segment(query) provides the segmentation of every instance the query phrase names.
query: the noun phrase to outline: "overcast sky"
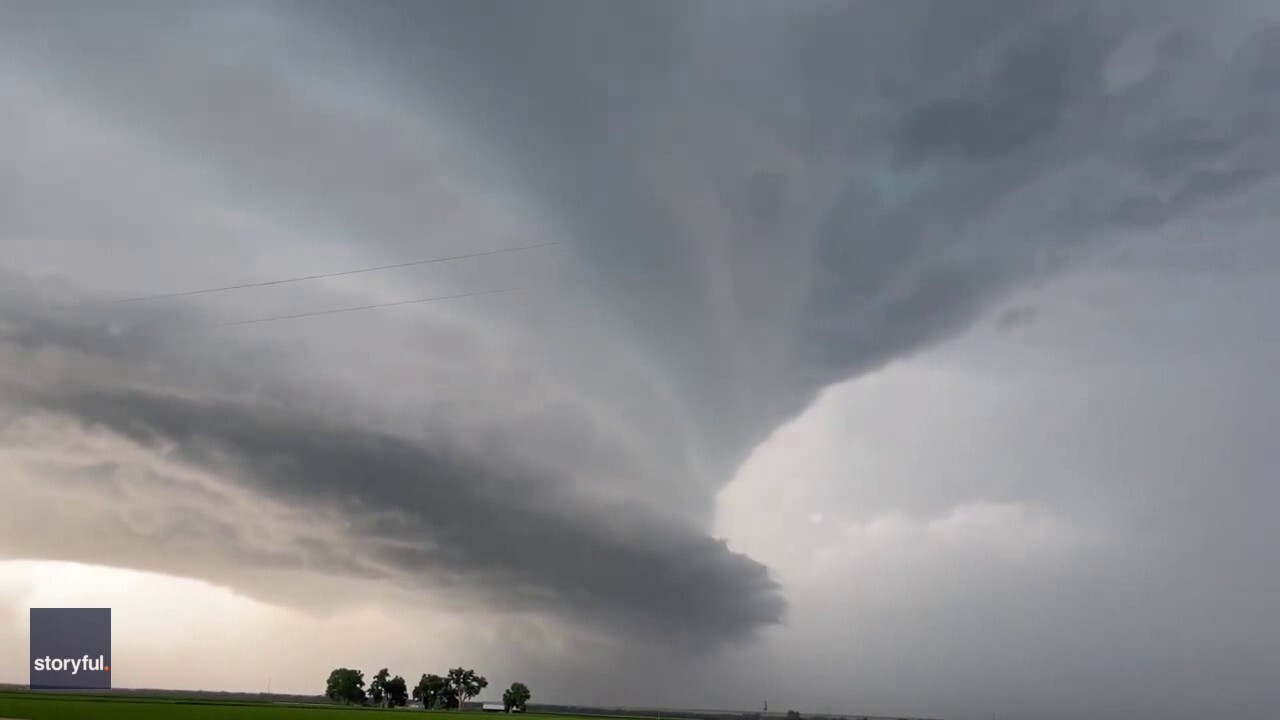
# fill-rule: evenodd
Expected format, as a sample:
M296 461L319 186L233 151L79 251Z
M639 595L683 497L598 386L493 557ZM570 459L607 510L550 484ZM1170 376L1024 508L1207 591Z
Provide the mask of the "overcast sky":
M26 681L26 607L113 606L116 685L319 693L331 667L390 668L408 677L473 665L497 687L522 679L542 701L929 716L958 720L1272 718L1280 701L1280 575L1274 569L1280 462L1280 6L1264 0L574 1L0 2L0 614L0 681ZM381 271L164 299L137 298L545 244L554 245ZM460 295L432 302L242 324L345 308Z

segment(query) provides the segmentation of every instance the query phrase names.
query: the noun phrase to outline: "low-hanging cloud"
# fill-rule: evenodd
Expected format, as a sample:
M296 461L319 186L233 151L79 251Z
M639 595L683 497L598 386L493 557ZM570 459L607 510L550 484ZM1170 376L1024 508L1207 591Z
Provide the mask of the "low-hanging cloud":
M207 393L188 375L180 386L121 374L95 375L97 365L147 361L185 331L182 323L116 334L99 327L70 324L47 312L35 321L9 293L10 327L4 338L10 360L58 366L51 376L8 376L6 407L17 415L9 425L10 447L48 440L14 424L34 411L75 423L46 429L46 433L86 433L103 428L119 441L164 456L167 462L204 471L253 498L293 508L317 522L341 518L328 535L294 536L259 555L238 553L236 560L294 571L309 569L352 581L380 579L419 590L464 589L463 596L500 610L531 612L588 621L636 637L658 637L697 648L732 640L781 618L783 602L765 567L686 524L658 515L638 503L594 499L574 492L570 479L502 455L427 433L419 437L370 428L286 400ZM177 477L138 472L127 459L73 469L33 465L64 488L81 479L100 494L118 488L143 506L149 483L180 485ZM255 548L233 509L205 500L209 515L187 516L143 536L147 543L166 546L193 535L211 544Z

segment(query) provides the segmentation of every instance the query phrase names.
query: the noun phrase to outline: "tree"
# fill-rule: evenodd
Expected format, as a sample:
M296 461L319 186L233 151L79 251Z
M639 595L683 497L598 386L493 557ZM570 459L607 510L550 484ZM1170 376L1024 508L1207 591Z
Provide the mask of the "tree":
M404 707L408 701L408 693L406 681L402 676L397 675L384 683L386 705L392 707Z
M365 699L364 680L362 671L354 669L339 668L332 671L328 679L326 689L326 697L345 704L362 704Z
M439 706L443 699L443 694L447 686L446 678L433 674L423 674L413 691L413 698L422 702L424 709L434 709Z
M457 690L450 686L446 685L441 691L438 702L438 707L442 709L461 709L461 704Z
M479 675L473 670L459 667L449 670L447 675L448 687L456 696L457 706L460 711L466 701L476 696L488 686L487 679Z
M786 713L786 720L802 720L801 715L798 711L794 710L788 710Z
M509 713L514 709L519 712L525 712L527 702L531 699L531 694L528 688L525 684L518 682L514 682L503 694L503 703L505 711Z
M369 684L369 695L372 702L377 706L386 707L386 686L390 676L389 669L384 667L377 673Z

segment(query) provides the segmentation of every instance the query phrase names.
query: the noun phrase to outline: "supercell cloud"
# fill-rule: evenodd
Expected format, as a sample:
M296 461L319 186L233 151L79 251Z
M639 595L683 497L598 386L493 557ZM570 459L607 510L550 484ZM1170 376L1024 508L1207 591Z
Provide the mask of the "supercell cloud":
M1249 192L1266 192L1280 167L1280 19L1262 3L1108 2L497 2L5 4L0 10L0 137L8 159L0 171L0 414L8 496L33 499L1 515L0 548L12 556L93 561L205 577L278 602L313 602L277 578L332 578L335 601L379 587L502 611L587 621L599 633L702 651L745 640L787 618L787 591L770 568L711 535L716 497L751 451L833 384L859 377L964 333L1020 291ZM405 270L151 302L104 304L100 301L558 241L564 245ZM220 323L507 287L518 293L243 326ZM31 541L23 515L45 501L54 526L109 531L107 543L77 532L51 545ZM1009 332L1039 322L1037 309L1018 306L998 319Z

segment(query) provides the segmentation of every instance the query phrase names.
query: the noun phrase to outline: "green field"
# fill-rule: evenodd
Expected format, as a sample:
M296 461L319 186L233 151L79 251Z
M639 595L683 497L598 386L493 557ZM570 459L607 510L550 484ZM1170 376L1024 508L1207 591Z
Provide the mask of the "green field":
M491 714L469 711L463 713L404 709L348 708L321 705L305 706L274 704L224 703L209 701L51 694L18 692L0 692L0 718L20 718L24 720L356 720L372 720L380 714L396 717L430 716L442 720L461 715L470 720ZM521 718L566 720L568 716L527 713Z

